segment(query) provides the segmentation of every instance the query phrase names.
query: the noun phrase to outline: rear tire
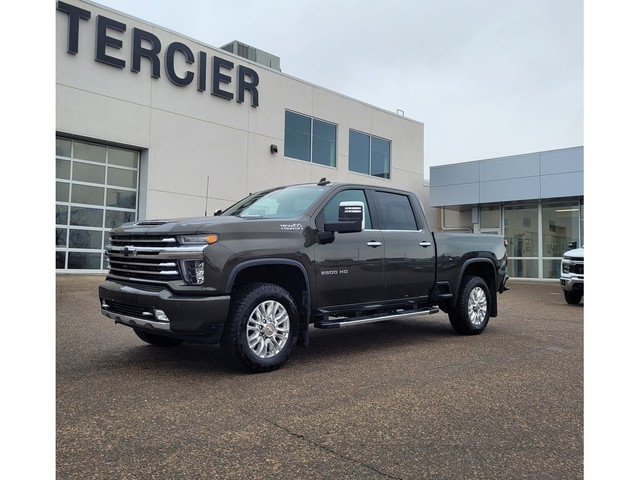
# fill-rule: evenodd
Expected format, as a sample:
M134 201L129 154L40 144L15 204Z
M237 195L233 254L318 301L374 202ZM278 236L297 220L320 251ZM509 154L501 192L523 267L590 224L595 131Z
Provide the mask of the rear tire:
M450 310L448 314L451 325L458 334L465 335L474 335L482 333L486 327L490 318L491 304L491 298L490 293L485 281L481 278L476 276L464 276L461 283L459 292L457 302Z
M182 340L177 339L166 336L150 333L146 331L140 329L134 328L134 332L140 339L149 344L157 346L163 346L165 347L178 345L178 344L182 343Z
M295 302L287 290L275 284L263 283L255 283L242 288L232 296L232 304L221 342L223 350L234 365L248 371L256 373L271 371L281 367L288 359L296 342L298 330L298 316Z

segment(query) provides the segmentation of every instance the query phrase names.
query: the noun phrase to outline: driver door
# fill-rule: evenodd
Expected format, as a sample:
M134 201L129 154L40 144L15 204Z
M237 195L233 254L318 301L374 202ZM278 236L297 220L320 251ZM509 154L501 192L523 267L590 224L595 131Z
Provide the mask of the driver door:
M317 290L318 306L324 308L369 303L384 297L384 248L382 232L371 228L371 218L369 205L363 189L346 189L336 193L326 204L316 218L316 227L322 231L325 223L336 222L338 218L338 208L342 201L360 201L364 203L365 228L362 232L336 233L333 243L315 244L315 271Z

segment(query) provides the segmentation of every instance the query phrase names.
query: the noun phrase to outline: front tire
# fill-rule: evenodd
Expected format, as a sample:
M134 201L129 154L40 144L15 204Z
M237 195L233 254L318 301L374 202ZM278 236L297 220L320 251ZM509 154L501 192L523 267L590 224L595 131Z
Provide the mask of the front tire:
M266 283L256 283L244 287L233 295L231 308L221 343L222 347L233 364L245 370L256 373L274 370L283 366L291 354L297 338L298 318L296 305L288 291L278 285Z
M582 294L565 291L564 290L564 295L565 299L568 304L575 305L579 304L582 299Z
M485 281L482 278L474 276L464 276L461 283L457 303L451 309L448 314L451 325L458 334L465 335L474 335L482 333L486 327L490 318L491 304L491 298L490 293Z

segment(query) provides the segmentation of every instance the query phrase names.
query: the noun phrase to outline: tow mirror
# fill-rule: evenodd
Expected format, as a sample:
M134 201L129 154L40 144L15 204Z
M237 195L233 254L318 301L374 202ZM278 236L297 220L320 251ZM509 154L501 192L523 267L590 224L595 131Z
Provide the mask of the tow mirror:
M339 204L338 221L325 224L325 231L329 232L346 233L362 232L365 226L364 215L364 203L361 201L344 201Z

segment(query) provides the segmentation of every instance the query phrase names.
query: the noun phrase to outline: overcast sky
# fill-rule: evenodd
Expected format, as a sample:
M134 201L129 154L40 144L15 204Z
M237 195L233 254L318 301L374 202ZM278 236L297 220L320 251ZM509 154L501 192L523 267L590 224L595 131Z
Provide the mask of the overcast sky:
M235 4L214 0L103 0L98 3L216 47L238 40L280 57L284 73L393 112L401 109L406 116L425 123L425 177L429 176L429 166L583 145L583 6L581 0L323 0L245 0Z

